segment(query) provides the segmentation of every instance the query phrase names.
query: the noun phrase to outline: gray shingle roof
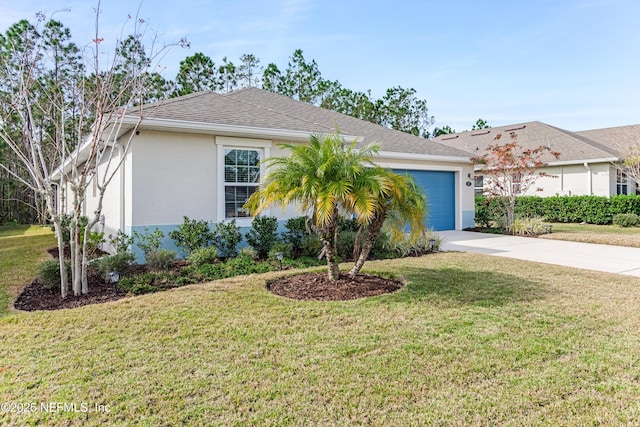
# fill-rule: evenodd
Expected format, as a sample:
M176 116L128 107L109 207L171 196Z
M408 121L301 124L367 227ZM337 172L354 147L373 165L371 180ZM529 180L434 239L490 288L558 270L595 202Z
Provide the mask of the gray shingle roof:
M502 134L501 142L509 141L509 135L512 131L517 135L518 143L522 145L524 149L533 149L542 145L549 146L552 151L561 153L557 160L549 153L542 159L547 162L558 161L572 161L581 162L586 160L607 159L619 156L617 151L598 141L581 134L568 131L536 121L524 123L466 132L448 135L444 135L434 138L436 142L461 149L473 156L483 155L487 146L498 142L494 140L497 134Z
M381 150L402 153L468 158L468 154L462 150L381 126L332 111L321 108L270 92L255 88L247 88L226 94L220 94L213 92L202 92L171 99L143 107L148 118L161 119L212 124L244 126L258 128L301 131L312 133L332 133L337 127L341 133L360 137L363 143L379 143Z
M640 124L632 125L618 127L614 127L577 132L577 134L601 144L616 152L619 156L624 157L628 153L631 146L640 144Z

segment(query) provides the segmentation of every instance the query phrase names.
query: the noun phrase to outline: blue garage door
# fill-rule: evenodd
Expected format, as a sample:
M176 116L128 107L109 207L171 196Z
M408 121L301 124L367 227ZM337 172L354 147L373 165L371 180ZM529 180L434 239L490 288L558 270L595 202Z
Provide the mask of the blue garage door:
M398 173L407 173L413 177L417 185L421 187L427 196L428 209L427 226L432 229L437 230L451 230L455 229L455 214L456 210L455 201L455 172L435 171L405 170L394 170Z

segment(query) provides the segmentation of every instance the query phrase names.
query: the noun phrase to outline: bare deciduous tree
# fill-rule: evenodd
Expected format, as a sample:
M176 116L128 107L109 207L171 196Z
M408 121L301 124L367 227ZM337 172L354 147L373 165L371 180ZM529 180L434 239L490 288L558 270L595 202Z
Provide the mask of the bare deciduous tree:
M99 30L100 1L96 9L95 39L83 48L73 48L78 59L65 65L58 62L60 46L50 42L53 38L40 38L39 27L58 29L42 14L38 14L36 26L21 20L21 31L8 41L0 55L0 73L6 81L3 87L11 89L3 92L0 98L2 112L0 137L28 173L24 176L16 174L6 165L0 163L0 167L45 200L49 220L53 223L60 255L61 295L67 297L69 290L69 281L64 263L63 209L57 207L67 205L71 218L69 232L71 255L71 280L73 295L88 294L87 269L87 244L89 231L99 222L102 209L102 201L107 187L122 164L138 128L144 118L142 106L148 83L157 61L170 45L157 46L155 37L148 37L146 24L143 19L130 17L131 35L113 40L104 40ZM87 225L83 226L83 207L90 184L97 190L96 207L89 215ZM105 41L116 43L116 52L103 65L101 47ZM148 49L144 48L143 42L149 42ZM62 200L57 200L58 189Z

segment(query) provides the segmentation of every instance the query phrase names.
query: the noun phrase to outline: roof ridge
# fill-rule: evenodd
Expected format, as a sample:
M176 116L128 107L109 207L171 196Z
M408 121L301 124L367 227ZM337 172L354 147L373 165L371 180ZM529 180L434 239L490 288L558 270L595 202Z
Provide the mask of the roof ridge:
M619 153L607 146L577 133L540 122L545 126L552 129L557 132L564 134L581 142L590 145L595 148L617 157Z

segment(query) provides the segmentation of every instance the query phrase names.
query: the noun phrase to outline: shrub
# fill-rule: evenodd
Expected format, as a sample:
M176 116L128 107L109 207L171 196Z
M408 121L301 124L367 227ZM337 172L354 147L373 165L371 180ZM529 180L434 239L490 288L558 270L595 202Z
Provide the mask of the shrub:
M164 237L164 233L156 227L152 234L146 226L143 233L139 233L138 231L134 231L133 235L136 241L137 246L144 252L145 258L148 262L149 255L159 250L161 244Z
M214 239L214 234L209 227L209 224L203 220L190 220L187 216L183 216L184 220L182 224L168 234L169 237L175 241L177 246L181 248L187 255L191 254L195 250L210 246Z
M233 257L237 255L237 247L243 238L239 228L236 224L235 220L233 220L228 223L221 222L215 224L214 233L214 243L218 250L219 255L225 258Z
M337 244L337 255L344 259L346 258L350 259L353 257L354 247L355 238L357 233L355 231L347 230L338 233Z
M132 266L135 262L135 255L131 252L121 252L95 260L94 264L105 278L110 272L117 271L122 275L127 275L130 271Z
M152 293L157 291L160 289L158 287L153 285L156 276L152 273L146 273L123 279L119 282L117 286L122 289L134 295L140 295L148 293Z
M131 245L133 245L134 241L133 237L130 236L119 229L116 235L110 235L108 239L111 246L115 249L116 253L124 253L128 251Z
M613 224L623 227L630 227L638 225L640 222L640 216L634 213L620 213L622 214L617 214L613 216Z
M106 233L102 232L91 231L88 233L86 246L87 250L87 255L91 258L95 256L102 243L106 241L105 237L104 237Z
M174 251L166 249L161 249L150 253L146 256L146 260L147 264L151 269L159 271L167 271L171 266L171 262L176 258L176 254Z
M61 287L60 268L60 261L57 259L51 259L43 262L38 266L38 273L37 275L47 289L53 289ZM65 264L67 271L69 278L71 274L71 267L68 261Z
M357 232L359 228L359 225L355 219L351 218L345 218L339 215L338 220L338 232L347 231L353 232Z
M218 253L216 248L212 246L195 249L190 254L188 258L188 262L195 267L199 267L205 264L211 264L215 263L217 259Z
M285 243L291 244L293 254L298 255L302 252L304 239L310 235L307 225L308 217L304 216L299 216L301 217L292 218L286 221L285 225L286 231L282 233L282 238Z
M543 218L537 217L535 218L519 218L515 219L513 225L509 231L513 234L520 235L537 235L546 234L551 231L551 225L545 222Z
M242 248L241 248L239 252L239 256L243 256L248 257L252 259L258 259L258 254L256 250L255 250L253 246L246 246Z
M302 241L301 249L300 252L300 256L309 257L318 257L321 251L323 246L321 241L317 235L307 235Z
M214 280L242 275L257 273L263 273L277 269L268 262L259 262L245 255L241 255L230 259L225 263L209 264L205 264L199 267L194 274L198 275L205 280Z
M292 248L292 244L283 242L276 242L272 247L268 254L268 259L272 261L277 260L277 253L280 252L283 254L283 259L288 259L292 258L293 253Z
M258 257L262 258L266 258L270 249L277 240L277 231L278 225L276 217L255 217L252 222L251 230L247 233L245 237L248 243L256 250Z

